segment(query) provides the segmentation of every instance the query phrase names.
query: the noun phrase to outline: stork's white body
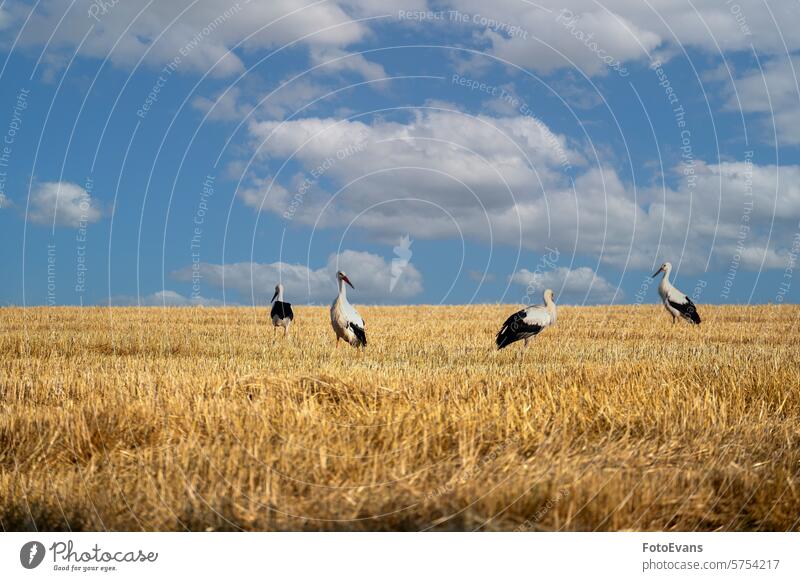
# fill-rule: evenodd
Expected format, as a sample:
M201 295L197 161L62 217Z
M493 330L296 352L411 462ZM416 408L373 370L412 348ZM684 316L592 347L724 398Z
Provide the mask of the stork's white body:
M282 317L276 315L272 317L272 322L274 327L281 327L288 330L288 329L291 324L291 319L285 317L281 318Z
M332 327L337 337L337 346L339 340L343 339L349 344L355 347L362 347L366 346L365 326L363 320L356 310L347 300L347 293L344 280L340 277L338 281L339 292L337 297L332 304L330 309L331 321Z
M665 275L660 282L658 287L658 291L665 308L667 311L674 319L680 316L680 313L670 305L670 298L675 299L680 299L686 297L671 284L666 275Z
M693 324L700 324L700 318L698 313L696 307L689 297L678 289L670 282L669 278L672 268L670 263L664 263L654 276L661 272L665 273L658 287L658 292L661 298L663 304L668 313L672 316L673 325L679 317Z
M496 339L497 348L501 349L521 339L527 347L530 338L536 336L546 328L555 324L557 317L557 309L553 299L552 290L547 289L543 294L545 304L528 307L510 316L505 322L498 333Z

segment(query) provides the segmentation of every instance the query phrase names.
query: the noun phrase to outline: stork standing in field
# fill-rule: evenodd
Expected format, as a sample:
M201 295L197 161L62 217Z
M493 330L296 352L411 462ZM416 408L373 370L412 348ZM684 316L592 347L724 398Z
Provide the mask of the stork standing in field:
M283 296L284 288L280 283L275 286L275 292L272 298L273 304L270 315L275 331L279 327L283 327L284 331L284 336L286 336L294 317L291 304L283 301Z
M337 278L339 291L337 297L331 306L330 310L332 327L337 337L337 347L341 338L354 347L365 347L367 343L364 322L362 318L348 301L346 294L346 284L355 289L347 276L344 272L338 271Z
M556 306L553 300L553 291L548 289L543 292L544 305L531 306L515 313L506 320L496 338L497 349L501 349L519 340L524 340L526 347L530 338L535 336L548 327L556 323L557 313Z
M658 287L658 291L666 310L672 315L674 325L678 317L682 318L692 324L700 324L701 320L695 305L687 296L672 285L669 278L672 267L671 263L665 262L661 266L652 276L654 278L663 271L664 275Z

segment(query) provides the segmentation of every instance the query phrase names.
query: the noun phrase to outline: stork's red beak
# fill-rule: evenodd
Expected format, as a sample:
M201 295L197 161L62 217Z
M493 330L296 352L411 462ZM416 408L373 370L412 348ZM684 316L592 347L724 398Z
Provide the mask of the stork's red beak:
M354 287L347 276L343 276L344 283L345 281L350 287L354 289Z
M652 278L654 278L664 269L660 268L650 277Z

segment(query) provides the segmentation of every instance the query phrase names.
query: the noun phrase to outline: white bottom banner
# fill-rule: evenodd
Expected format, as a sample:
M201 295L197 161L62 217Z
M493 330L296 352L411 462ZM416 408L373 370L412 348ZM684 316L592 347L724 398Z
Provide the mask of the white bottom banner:
M1 533L0 538L0 579L92 578L122 579L185 579L190 575L206 578L258 575L260 579L382 580L387 579L505 579L510 577L536 579L727 579L800 580L800 533L340 533Z

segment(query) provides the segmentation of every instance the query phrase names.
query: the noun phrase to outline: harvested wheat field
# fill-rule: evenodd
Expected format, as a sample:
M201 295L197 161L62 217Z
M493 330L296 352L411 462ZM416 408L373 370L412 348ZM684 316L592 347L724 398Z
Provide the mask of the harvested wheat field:
M702 307L702 326L673 325L661 307L562 307L558 325L542 334L525 352L520 343L500 352L492 350L494 334L514 306L456 306L452 307L362 307L369 344L364 354L343 345L336 350L326 307L300 307L288 342L268 326L266 308L3 308L0 336L0 525L9 530L779 530L800 529L800 307Z

